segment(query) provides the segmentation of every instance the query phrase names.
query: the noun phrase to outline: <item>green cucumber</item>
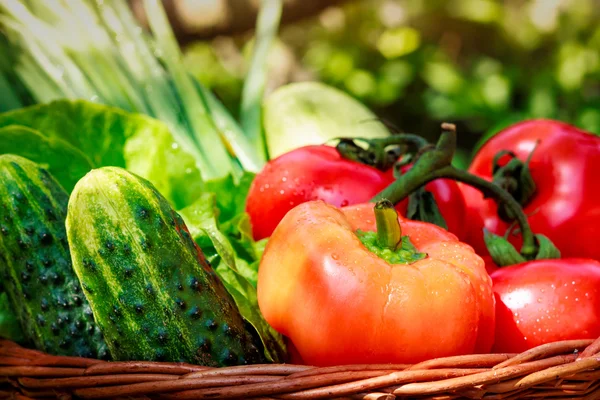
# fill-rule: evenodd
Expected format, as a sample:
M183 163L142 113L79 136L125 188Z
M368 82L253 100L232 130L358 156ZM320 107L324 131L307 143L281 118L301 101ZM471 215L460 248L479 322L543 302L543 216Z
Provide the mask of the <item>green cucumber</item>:
M25 345L29 343L24 343L23 336L20 327L20 325L8 301L7 294L3 292L1 287L0 288L0 338L5 338ZM3 284L0 281L0 286Z
M215 366L265 362L260 340L247 326L233 300L190 235L182 219L149 181L116 167L104 167L91 171L77 183L69 203L67 221L68 240L71 247L74 268L90 303L96 320L103 332L113 357L118 360L176 361Z
M10 304L19 322L25 340L34 344L37 349L51 354L103 358L108 358L107 348L72 267L65 226L68 199L68 195L45 168L20 156L5 154L0 156L0 275Z

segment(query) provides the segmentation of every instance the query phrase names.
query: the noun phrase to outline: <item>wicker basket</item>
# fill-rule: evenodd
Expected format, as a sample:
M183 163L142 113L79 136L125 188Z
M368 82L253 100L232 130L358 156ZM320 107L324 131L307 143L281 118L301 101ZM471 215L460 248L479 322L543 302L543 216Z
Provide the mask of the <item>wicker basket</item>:
M233 399L395 399L550 399L554 400L573 399L600 400L600 338L596 340L563 341L540 346L520 354L483 354L440 358L413 365L395 365L389 364L349 365L319 368L308 366L285 364L256 365L216 368L177 363L141 362L108 362L91 359L53 356L21 347L10 341L0 340L0 398L27 399L31 398L86 399L111 398L134 399Z

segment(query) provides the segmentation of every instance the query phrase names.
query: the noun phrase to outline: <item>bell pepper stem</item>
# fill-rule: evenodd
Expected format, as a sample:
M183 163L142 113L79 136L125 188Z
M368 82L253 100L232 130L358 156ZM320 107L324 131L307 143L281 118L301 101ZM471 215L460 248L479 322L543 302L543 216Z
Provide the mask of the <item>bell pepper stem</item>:
M398 216L393 204L389 201L384 199L376 203L374 210L376 222L378 243L382 247L387 248L393 251L396 250L402 239L402 234L401 227L398 220Z
M378 201L385 199L394 204L398 203L419 188L436 179L447 178L461 182L477 188L485 194L494 198L498 204L503 204L512 211L520 227L523 242L520 253L527 259L534 259L537 253L537 248L534 235L528 222L527 218L518 202L505 190L494 184L467 172L456 168L451 165L456 147L456 131L453 124L442 124L443 132L436 146L420 155L410 170L409 170L393 183L375 196L371 201Z

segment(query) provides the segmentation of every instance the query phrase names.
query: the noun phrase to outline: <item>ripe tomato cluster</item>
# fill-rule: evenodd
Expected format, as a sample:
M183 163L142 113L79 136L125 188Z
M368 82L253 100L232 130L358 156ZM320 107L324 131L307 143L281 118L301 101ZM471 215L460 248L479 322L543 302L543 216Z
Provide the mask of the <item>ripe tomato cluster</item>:
M392 167L385 170L343 156L336 148L324 145L298 148L271 161L255 178L246 203L256 239L270 237L259 272L259 303L267 321L287 337L304 360L319 364L353 362L411 362L438 356L476 352L519 352L551 341L600 337L600 248L595 242L600 232L600 203L594 174L600 170L600 138L567 124L551 120L531 120L513 125L492 137L476 152L467 172L499 187L519 203L532 231L549 239L560 252L562 258L530 259L511 265L498 266L484 239L484 230L507 238L517 248L525 241L506 205L484 195L480 190L447 178L430 180L423 188L432 195L448 230L405 218L409 206L406 198L394 205L402 233L390 242L390 220L380 219L369 202L398 178ZM377 231L378 239L366 240L363 231ZM425 259L409 259L416 254L427 254ZM406 162L401 170L407 172L413 167ZM437 343L426 349L426 343Z

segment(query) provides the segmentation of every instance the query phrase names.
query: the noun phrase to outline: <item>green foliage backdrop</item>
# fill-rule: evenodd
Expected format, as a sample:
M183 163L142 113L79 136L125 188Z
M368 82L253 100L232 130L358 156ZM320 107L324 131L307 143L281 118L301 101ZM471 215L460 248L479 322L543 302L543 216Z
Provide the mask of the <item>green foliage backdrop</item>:
M279 41L269 54L272 70L270 88L295 80L315 79L341 88L365 103L397 130L417 132L432 138L437 137L440 120L458 123L463 158L465 162L470 152L485 135L511 123L526 118L553 118L573 123L582 128L600 134L600 24L600 8L595 0L459 0L451 1L429 0L360 0L329 8L315 18L281 28ZM241 38L218 38L210 42L195 42L186 48L186 64L191 72L216 91L234 113L237 109L251 43Z

